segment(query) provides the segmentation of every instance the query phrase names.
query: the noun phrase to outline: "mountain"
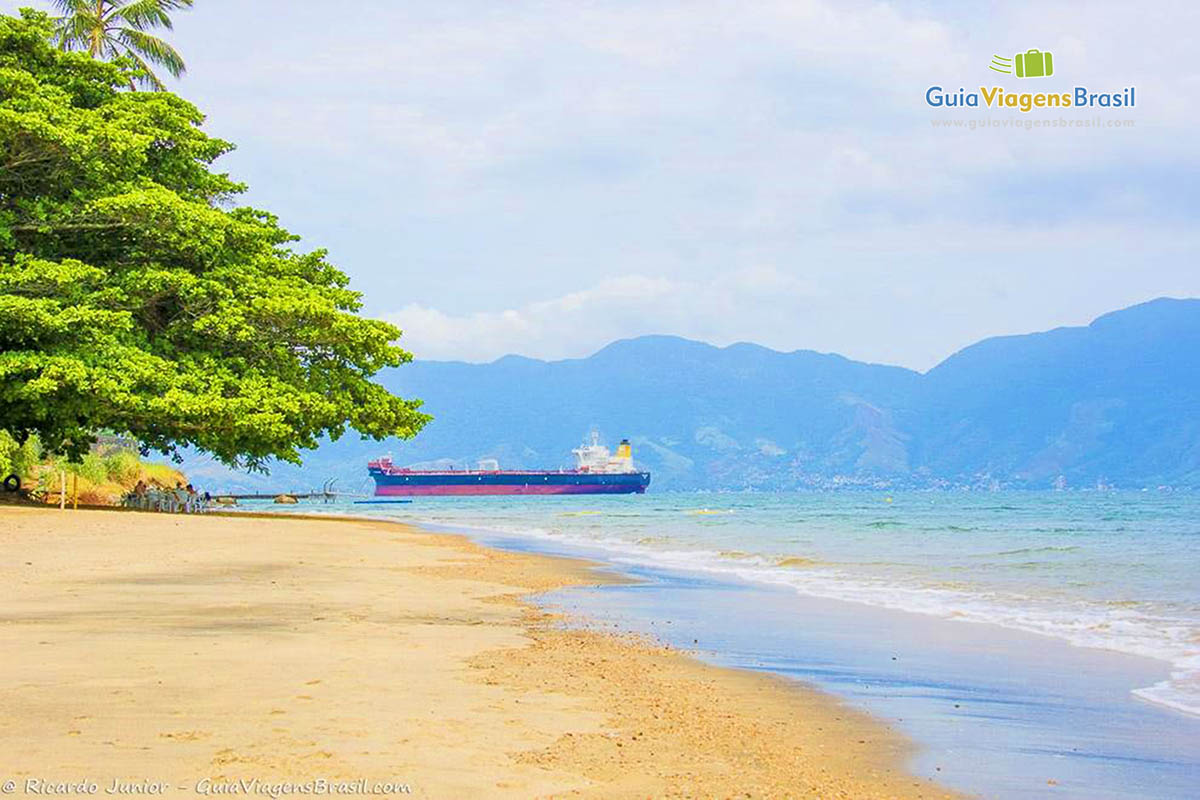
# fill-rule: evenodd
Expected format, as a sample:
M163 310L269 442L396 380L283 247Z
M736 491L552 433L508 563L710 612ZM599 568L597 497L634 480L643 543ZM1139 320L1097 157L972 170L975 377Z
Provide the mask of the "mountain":
M197 482L227 487L304 489L336 477L344 490L365 487L365 460L391 450L397 463L438 462L468 467L481 458L495 458L507 467L555 467L569 462L569 450L592 428L634 441L636 461L654 472L652 489L789 489L806 487L996 485L1047 488L1061 475L1073 487L1104 481L1124 486L1200 484L1200 300L1161 299L1099 317L1090 326L987 339L960 351L926 373L807 351L784 353L745 343L720 348L667 335L617 341L587 358L547 362L511 355L490 363L418 362L381 374L380 380L399 395L420 397L436 419L412 442L374 443L345 437L309 455L302 470L283 464L269 476L244 477L195 455L183 466Z
M1041 487L1061 473L1072 485L1103 480L1121 485L1200 484L1200 300L1159 299L1100 317L1086 327L1061 328L1043 333L987 339L956 353L923 376L920 423L914 426L914 461L938 476L989 473L1005 481Z

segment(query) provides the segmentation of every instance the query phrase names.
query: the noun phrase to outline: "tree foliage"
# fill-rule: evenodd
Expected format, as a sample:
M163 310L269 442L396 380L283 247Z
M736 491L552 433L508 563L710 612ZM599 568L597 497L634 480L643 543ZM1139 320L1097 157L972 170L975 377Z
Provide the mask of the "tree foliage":
M86 51L95 59L129 58L138 68L138 73L129 78L131 85L141 84L160 91L166 89L150 65L162 66L176 79L187 69L180 54L166 41L146 31L157 28L173 29L170 12L191 7L194 0L54 0L62 16L56 21L55 40L64 49Z
M20 442L36 433L47 451L82 455L100 429L131 436L148 449L169 453L182 446L200 447L229 465L260 468L272 457L298 463L300 449L315 447L323 436L338 438L350 427L371 438L413 436L427 420L416 401L397 398L369 379L379 370L411 359L395 342L401 331L386 323L359 317L360 297L320 250L306 253L293 249L294 237L268 212L233 205L243 186L210 166L233 146L201 131L202 114L174 94L125 92L132 69L54 48L50 17L26 11L21 18L0 16L0 426Z
M19 444L8 434L0 429L0 480L12 474L22 477L30 474L41 458L40 445L36 436L29 437L23 444Z

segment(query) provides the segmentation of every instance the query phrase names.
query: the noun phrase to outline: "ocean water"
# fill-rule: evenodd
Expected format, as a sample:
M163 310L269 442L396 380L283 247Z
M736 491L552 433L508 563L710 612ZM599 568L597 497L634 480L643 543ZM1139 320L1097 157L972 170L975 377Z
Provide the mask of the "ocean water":
M643 496L518 498L419 498L414 504L350 506L358 511L463 530L488 531L582 547L603 553L612 563L668 568L788 587L803 595L849 601L948 618L984 622L1059 638L1070 643L1159 659L1170 665L1172 677L1154 685L1131 688L1140 698L1200 716L1200 494L1143 492L847 493L648 494Z
M418 498L411 504L298 506L293 511L337 512L393 519L471 534L486 543L514 549L585 556L645 581L631 586L563 590L544 600L622 628L648 632L719 663L770 671L812 682L896 723L922 746L916 772L986 797L1200 797L1200 494L1147 492L847 493L654 494L617 497Z

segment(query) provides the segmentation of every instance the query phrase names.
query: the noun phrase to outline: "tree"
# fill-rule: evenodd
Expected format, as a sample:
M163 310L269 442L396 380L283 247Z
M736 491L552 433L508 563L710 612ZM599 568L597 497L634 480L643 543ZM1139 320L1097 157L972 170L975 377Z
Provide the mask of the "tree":
M157 28L173 29L169 12L191 7L194 0L54 0L63 16L57 21L55 37L64 50L84 50L94 58L112 59L124 56L132 60L139 68L141 74L130 77L130 86L140 84L161 91L166 89L151 67L151 64L163 67L176 79L187 69L179 53L165 41L145 31Z
M45 451L80 456L101 429L134 438L147 450L171 453L187 445L207 451L231 466L262 468L273 457L299 464L301 451L353 428L368 438L411 437L428 421L416 401L395 397L370 379L377 371L412 359L395 344L401 331L386 323L359 317L360 296L320 250L305 253L292 249L296 240L267 212L233 204L245 187L210 166L233 145L203 133L201 112L174 94L120 91L133 68L54 48L51 19L27 10L20 18L0 15L0 427L20 443L37 434Z

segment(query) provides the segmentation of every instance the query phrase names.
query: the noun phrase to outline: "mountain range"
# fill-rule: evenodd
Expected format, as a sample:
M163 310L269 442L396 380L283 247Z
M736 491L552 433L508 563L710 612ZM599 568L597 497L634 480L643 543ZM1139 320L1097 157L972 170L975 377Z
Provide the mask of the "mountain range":
M413 441L372 442L349 436L307 454L304 466L278 465L269 476L234 473L201 454L188 454L182 467L197 484L227 490L306 489L336 478L342 491L366 491L365 461L390 451L397 463L466 467L490 457L507 467L555 467L570 464L569 450L594 428L608 439L631 438L637 463L653 472L652 490L773 490L872 487L1015 488L1200 486L1200 300L1162 298L1101 316L1089 325L983 340L960 351L925 373L809 351L780 352L745 342L722 348L671 336L649 336L614 342L589 357L549 362L511 355L486 364L422 361L380 374L379 380L398 395L420 397L435 420Z

